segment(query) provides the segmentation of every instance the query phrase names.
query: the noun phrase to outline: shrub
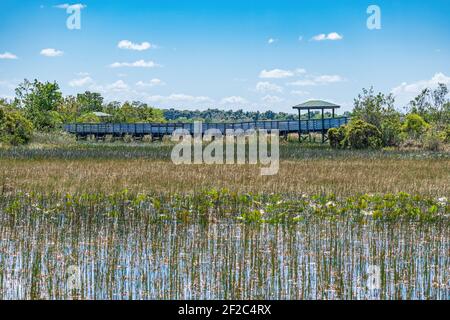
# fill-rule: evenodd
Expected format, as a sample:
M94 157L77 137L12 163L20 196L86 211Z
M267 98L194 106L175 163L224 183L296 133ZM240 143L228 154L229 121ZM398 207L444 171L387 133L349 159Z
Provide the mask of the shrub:
M433 151L439 151L443 149L443 140L441 135L434 129L432 129L428 131L423 140L423 146L426 150Z
M6 111L0 108L0 140L5 143L13 145L18 145L27 143L30 141L33 131L33 127L32 123L23 116L20 112L16 111Z
M342 126L338 128L333 128L329 129L328 133L328 137L330 144L331 148L345 148L344 143L346 136L346 131L347 127L346 126Z
M429 126L421 116L417 114L413 113L409 114L408 114L402 128L403 132L407 133L408 135L416 138L419 137L425 133Z
M399 116L392 116L394 117L389 117L383 120L381 124L381 129L380 129L382 136L382 141L384 146L399 146L402 141L402 128L400 118Z
M366 148L377 149L382 146L382 135L379 129L375 126L361 120L357 120L350 122L346 131L347 132L345 140L343 142L345 146L347 145L353 149L368 149Z
M442 133L443 139L445 143L450 143L450 124L449 124Z

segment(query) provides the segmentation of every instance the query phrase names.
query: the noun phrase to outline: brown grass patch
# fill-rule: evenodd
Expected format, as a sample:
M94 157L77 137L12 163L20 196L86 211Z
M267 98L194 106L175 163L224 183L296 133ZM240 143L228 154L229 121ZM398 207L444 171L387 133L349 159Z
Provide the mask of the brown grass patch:
M64 192L113 192L125 189L136 192L158 191L165 192L169 191L188 192L206 188L226 188L236 191L296 193L333 193L339 195L353 195L357 193L385 193L402 191L414 194L420 194L441 196L450 194L450 160L442 159L415 160L409 159L350 159L341 160L317 159L311 160L281 161L278 175L262 178L258 167L246 165L219 165L215 166L195 165L175 166L171 162L141 159L123 160L119 159L109 160L95 160L91 159L71 160L54 159L44 160L0 160L0 192L30 191L49 192L55 191Z

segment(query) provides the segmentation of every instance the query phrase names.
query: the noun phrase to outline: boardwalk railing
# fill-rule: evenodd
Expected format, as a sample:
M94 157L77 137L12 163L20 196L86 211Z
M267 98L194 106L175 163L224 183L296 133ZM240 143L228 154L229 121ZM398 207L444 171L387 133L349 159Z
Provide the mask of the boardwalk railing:
M143 136L147 135L158 136L170 135L177 129L184 129L193 134L194 132L194 123L111 123L89 124L76 123L64 125L64 130L72 134L79 136L86 136L90 135L101 136L109 135L118 136L130 135L135 136ZM338 117L336 118L330 118L309 120L275 121L260 121L229 123L202 123L202 133L209 129L219 129L224 135L228 129L235 130L240 129L244 130L253 129L265 129L269 131L274 130L279 130L281 134L296 133L300 131L302 133L323 132L331 128L336 128L348 123L348 117Z

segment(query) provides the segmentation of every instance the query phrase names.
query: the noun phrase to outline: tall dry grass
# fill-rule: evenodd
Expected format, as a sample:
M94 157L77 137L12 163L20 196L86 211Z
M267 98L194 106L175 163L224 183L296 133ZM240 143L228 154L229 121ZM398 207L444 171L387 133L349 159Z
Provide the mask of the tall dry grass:
M247 192L305 193L309 194L328 193L345 196L361 193L395 193L401 191L416 194L443 196L450 194L450 160L446 159L348 158L344 160L320 159L289 161L281 161L279 174L272 176L261 177L259 167L248 165L188 165L176 166L169 161L145 159L78 159L68 160L51 158L34 160L16 159L0 159L0 193L21 191L58 192L113 192L126 189L137 192L187 192L207 188L227 188L234 191Z

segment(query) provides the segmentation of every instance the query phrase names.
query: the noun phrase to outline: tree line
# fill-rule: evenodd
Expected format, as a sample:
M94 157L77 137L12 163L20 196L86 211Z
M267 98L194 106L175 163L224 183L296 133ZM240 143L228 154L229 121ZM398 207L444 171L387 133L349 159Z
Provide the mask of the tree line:
M352 112L352 120L348 125L337 128L330 129L328 134L331 147L343 149L349 148L356 149L391 147L397 147L401 146L408 147L423 148L435 151L442 149L443 145L450 143L450 101L447 96L449 91L445 84L439 84L436 89L426 88L406 106L404 114L394 107L395 101L393 94L374 93L373 88L363 90L354 101L354 108Z
M44 132L60 130L63 123L97 123L101 122L124 123L151 122L191 122L197 120L208 122L257 121L264 120L298 120L297 114L269 111L263 112L255 111L207 109L203 111L179 110L173 108L165 110L158 109L141 102L106 102L100 93L87 91L76 95L63 96L57 82L41 82L37 80L31 81L26 79L15 89L15 97L11 102L0 98L0 142L15 145L26 143L30 141L33 131ZM448 97L448 87L440 83L436 89L425 89L409 103L403 113L396 108L393 94L375 93L373 88L365 89L355 98L353 111L344 114L353 118L349 125L330 130L329 139L333 148L368 148L393 147L405 144L428 144L437 146L441 143L448 143L450 134L450 103ZM107 118L99 117L98 112L107 113ZM314 113L313 118L321 117L320 113Z

